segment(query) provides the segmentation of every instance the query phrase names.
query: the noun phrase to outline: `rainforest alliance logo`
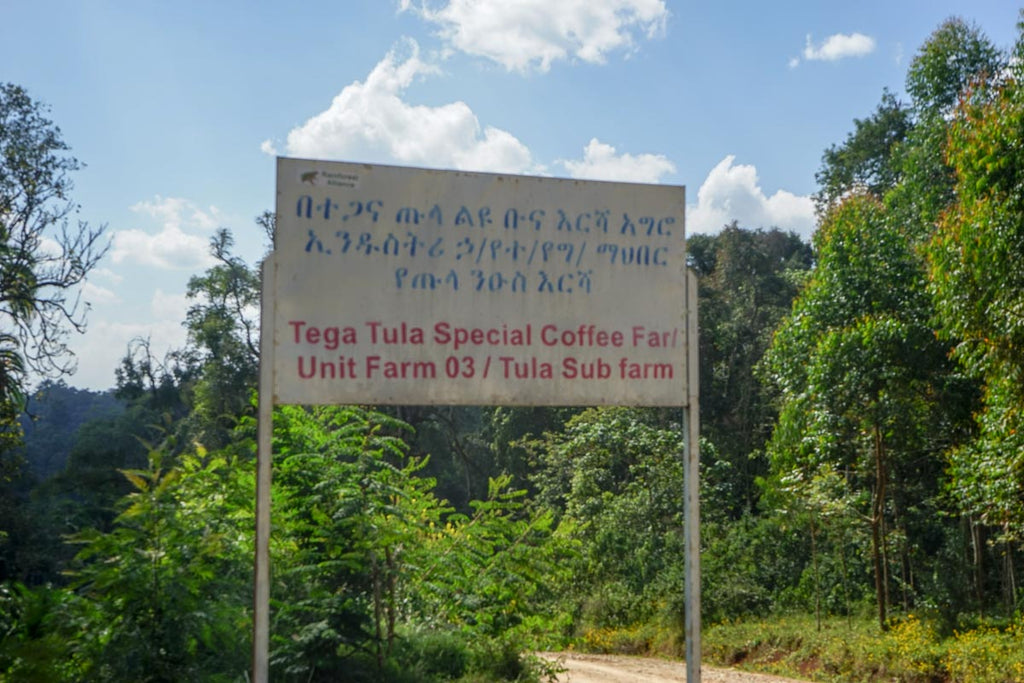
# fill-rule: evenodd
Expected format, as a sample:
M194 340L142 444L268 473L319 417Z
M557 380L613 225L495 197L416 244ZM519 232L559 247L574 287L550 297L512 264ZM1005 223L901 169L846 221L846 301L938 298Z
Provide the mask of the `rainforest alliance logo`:
M315 187L339 187L353 189L358 187L360 178L358 174L348 172L317 170L307 170L299 172L299 179L300 185Z

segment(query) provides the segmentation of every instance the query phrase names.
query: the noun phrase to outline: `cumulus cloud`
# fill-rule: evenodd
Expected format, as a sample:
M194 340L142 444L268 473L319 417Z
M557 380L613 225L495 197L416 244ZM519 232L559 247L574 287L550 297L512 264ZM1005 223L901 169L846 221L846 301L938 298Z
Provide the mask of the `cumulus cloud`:
M759 184L756 168L751 165L735 165L735 156L729 155L712 169L698 191L696 204L687 205L687 230L691 233L714 233L735 219L742 227L757 228L777 228L798 233L805 238L809 238L815 226L814 207L811 198L780 190L768 197Z
M161 360L170 350L183 348L187 341L187 332L182 323L191 303L184 292L177 293L158 286L149 298L148 304L143 300L130 321L119 320L110 312L113 305L130 306L130 302L122 302L119 297L114 300L99 300L89 320L87 334L70 339L74 351L79 360L74 382L78 386L102 390L114 385L114 369L118 367L133 340L149 339L154 356Z
M538 171L527 147L510 133L490 126L483 127L467 104L460 101L434 107L410 104L402 99L405 90L418 79L437 74L439 68L420 59L418 44L408 39L398 50L392 50L374 68L364 82L355 82L345 87L334 99L328 108L288 133L286 145L288 154L293 156L375 162L397 162L405 164L465 170L516 173ZM268 141L261 146L266 153L274 149L274 145Z
M267 139L262 142L260 148L262 153L272 156L277 156L278 152L276 146L273 141Z
M151 311L153 315L161 319L172 321L178 321L179 324L184 321L191 303L185 293L173 294L166 293L163 289L159 288L154 292L150 305Z
M204 210L186 199L157 197L153 200L140 202L131 207L133 211L156 222L158 226L156 232L135 228L114 232L110 256L113 264L130 263L164 269L196 269L210 266L214 262L209 253L209 235L220 223L220 213L214 206Z
M100 278L113 284L120 284L124 279L122 275L108 268L100 267L101 268L96 268L91 271L91 277Z
M151 340L153 354L161 359L169 350L182 347L186 340L186 333L179 319L158 320L147 322L121 322L102 319L90 320L87 334L73 338L72 344L79 362L73 379L76 386L98 390L102 390L115 386L114 372L125 355L132 340L140 338Z
M82 287L82 299L89 304L92 305L99 303L116 303L120 301L120 297L112 290L97 285L91 282L86 282Z
M591 63L603 63L611 51L634 49L638 38L649 39L663 33L669 13L663 0L490 0L449 0L437 6L427 0L402 0L402 10L414 9L426 20L439 26L440 35L450 48L494 61L511 71L548 70L554 61L576 59Z
M844 34L832 34L818 45L814 45L810 33L806 37L806 42L802 54L803 59L810 61L836 61L848 58L863 57L873 52L876 46L876 41L869 36L860 33ZM789 66L793 68L799 65L801 59L796 57L789 60Z
M571 177L581 179L608 180L630 182L658 183L663 176L676 170L675 165L663 155L649 154L632 155L627 153L618 154L614 147L593 137L584 150L583 159L579 161L561 160L558 163L565 167Z

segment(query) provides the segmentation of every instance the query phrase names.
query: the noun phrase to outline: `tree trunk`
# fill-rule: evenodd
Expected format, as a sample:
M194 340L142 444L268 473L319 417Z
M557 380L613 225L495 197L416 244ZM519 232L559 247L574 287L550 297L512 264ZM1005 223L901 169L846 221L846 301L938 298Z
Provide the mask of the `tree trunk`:
M874 431L875 468L876 482L871 520L872 534L872 551L874 567L876 596L880 629L884 630L886 626L887 592L885 581L883 530L882 522L884 510L885 478L881 432L876 424Z
M983 617L984 611L984 585L983 562L984 557L982 533L981 525L976 523L973 518L969 518L969 525L972 547L974 573L975 595L979 612Z
M1008 615L1012 616L1015 611L1017 603L1017 590L1014 563L1013 546L1011 542L1006 542L1004 556L1004 574L1005 596ZM1008 525L1004 525L1004 532L1005 530Z
M813 571L815 586L815 605L816 631L821 632L821 592L817 550L817 531L815 521L812 515L810 526L810 533Z

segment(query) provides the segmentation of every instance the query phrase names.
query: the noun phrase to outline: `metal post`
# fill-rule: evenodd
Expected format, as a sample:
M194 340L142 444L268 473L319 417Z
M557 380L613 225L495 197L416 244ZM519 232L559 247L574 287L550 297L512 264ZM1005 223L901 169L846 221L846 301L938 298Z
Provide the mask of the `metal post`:
M270 592L269 551L271 488L273 392L274 310L274 279L276 275L276 265L272 254L263 261L262 272L260 354L260 368L258 398L258 415L254 581L254 605L252 669L254 683L267 683L269 676L269 600Z
M685 605L686 677L687 683L701 683L701 586L700 563L699 464L699 350L697 304L697 279L693 272L688 270L686 275L687 381L687 392L684 425L685 460L684 469L685 510L684 533L685 559Z

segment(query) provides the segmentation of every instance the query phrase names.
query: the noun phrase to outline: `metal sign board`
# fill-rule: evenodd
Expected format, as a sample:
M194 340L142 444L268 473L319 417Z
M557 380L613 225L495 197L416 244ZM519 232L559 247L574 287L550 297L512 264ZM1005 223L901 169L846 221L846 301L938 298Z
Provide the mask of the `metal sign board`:
M269 560L272 417L274 404L684 405L686 452L686 598L687 681L700 682L700 615L696 279L685 269L684 188L677 187L444 171L278 158L276 249L263 264L253 637L253 681L269 681Z
M431 170L282 158L277 169L277 229L272 271L274 299L274 403L578 405L682 405L686 399L685 195L682 187Z

